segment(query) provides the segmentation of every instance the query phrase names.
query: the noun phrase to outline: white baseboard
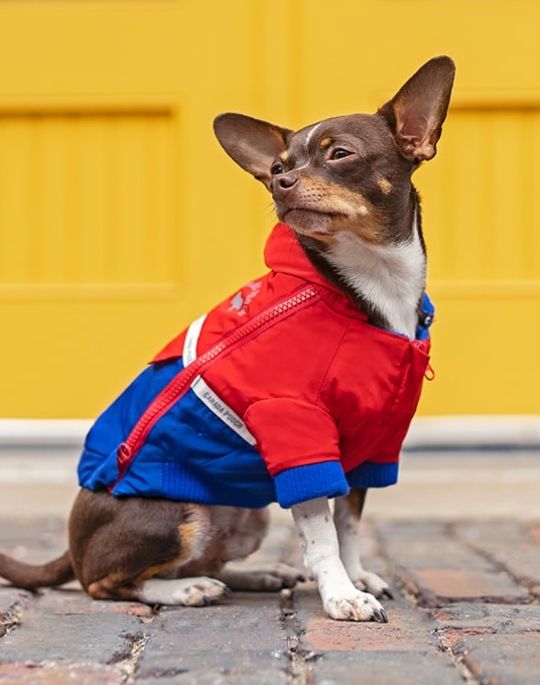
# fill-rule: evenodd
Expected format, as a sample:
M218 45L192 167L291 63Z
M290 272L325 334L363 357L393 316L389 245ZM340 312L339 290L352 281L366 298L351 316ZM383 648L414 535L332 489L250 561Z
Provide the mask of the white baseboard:
M88 431L92 424L92 420L88 419L0 419L0 448L13 447L29 448L44 447L75 447L80 448Z
M489 447L506 446L530 448L535 446L540 447L540 415L492 415L478 416L467 415L459 416L448 416L418 417L414 419L405 443L405 448L412 449L435 449L469 447Z
M434 449L491 446L540 447L540 415L512 416L453 416L419 417L414 419L405 443L405 449ZM49 448L53 447L72 448L80 448L92 423L91 419L0 419L0 449L13 448Z

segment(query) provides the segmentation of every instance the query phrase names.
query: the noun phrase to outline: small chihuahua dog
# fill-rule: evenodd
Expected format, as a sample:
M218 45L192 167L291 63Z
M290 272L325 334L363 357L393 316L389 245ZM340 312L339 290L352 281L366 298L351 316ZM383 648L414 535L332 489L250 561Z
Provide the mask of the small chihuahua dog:
M91 597L199 607L216 602L230 590L273 590L292 586L303 577L297 570L283 564L245 570L225 566L230 561L244 558L258 548L269 525L265 506L274 500L291 509L303 546L305 565L315 577L326 613L335 620L388 621L379 599L391 595L387 582L362 567L358 546L358 528L367 489L396 482L399 451L418 401L422 379L428 366L430 307L425 291L426 259L418 197L410 178L422 161L433 158L446 115L455 72L453 61L444 56L428 60L376 114L356 114L326 119L295 132L239 114L223 114L215 120L215 134L228 155L270 190L280 222L270 236L265 254L271 272L242 288L238 293L195 322L163 350L96 423L88 435L79 468L81 487L69 520L69 552L45 565L30 565L0 554L0 577L29 590L60 585L77 578ZM332 513L329 498L336 498Z

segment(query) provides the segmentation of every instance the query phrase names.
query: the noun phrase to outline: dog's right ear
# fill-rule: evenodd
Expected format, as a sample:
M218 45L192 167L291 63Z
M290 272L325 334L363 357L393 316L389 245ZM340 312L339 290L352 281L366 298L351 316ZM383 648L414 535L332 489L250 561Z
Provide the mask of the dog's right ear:
M214 121L214 130L219 142L230 157L249 173L269 187L271 178L271 165L275 158L286 149L288 140L293 132L275 125L243 115L234 113L226 113L218 116Z

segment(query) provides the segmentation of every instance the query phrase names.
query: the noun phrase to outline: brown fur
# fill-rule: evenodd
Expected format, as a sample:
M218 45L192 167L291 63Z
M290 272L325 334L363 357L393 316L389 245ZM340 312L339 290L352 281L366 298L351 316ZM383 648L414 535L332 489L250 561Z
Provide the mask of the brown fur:
M363 510L367 493L367 489L354 488L350 492L345 498L346 501L353 516L360 520Z
M75 576L72 567L71 556L68 550L60 557L43 565L38 566L25 563L14 559L4 554L0 554L0 577L4 578L18 587L32 591L42 587L49 587L59 585L73 580Z
M414 166L399 153L384 120L378 115L357 114L333 118L321 123L306 148L306 143L311 127L300 130L289 139L283 176L297 180L293 187L281 188L279 175L274 178L273 191L279 218L295 228L301 234L328 244L337 231L351 230L370 242L382 245L398 242L409 236L413 206L410 194L410 174ZM332 152L339 147L352 152L351 157L336 161L331 160ZM378 182L382 176L390 186L400 191L389 194ZM322 141L331 140L331 145L321 146ZM319 232L322 226L327 233ZM364 206L368 212L361 211Z
M0 555L0 575L19 587L32 590L46 586L56 586L77 578L88 593L96 599L137 600L137 588L146 580L153 577L176 578L218 574L228 561L245 558L258 548L267 530L268 516L266 511L226 507L210 507L161 499L131 497L120 499L112 497L107 492L93 492L83 489L76 498L69 520L70 551L58 559L45 565L32 565L19 562L5 555Z
M387 179L383 177L379 177L377 181L377 183L383 193L386 195L392 191L392 185Z
M82 489L74 505L70 521L70 545L73 553L76 576L93 597L112 599L134 599L141 583L152 577L185 577L217 574L230 559L243 558L259 547L266 529L266 513L226 507L208 507L159 499L137 498L116 499L104 492L96 493ZM240 535L240 544L235 543Z
M298 210L292 209L285 210L282 218L286 221L298 221L298 233L312 237L316 237L323 242L327 243L331 242L335 233L348 228L368 242L377 244L383 242L386 225L386 217L366 198L360 193L351 190L331 181L323 181L318 176L306 176L296 196L297 201L305 208L300 211L305 213L306 209L315 209L319 212L323 212L330 218L326 225L329 235L302 228L302 216L298 217Z

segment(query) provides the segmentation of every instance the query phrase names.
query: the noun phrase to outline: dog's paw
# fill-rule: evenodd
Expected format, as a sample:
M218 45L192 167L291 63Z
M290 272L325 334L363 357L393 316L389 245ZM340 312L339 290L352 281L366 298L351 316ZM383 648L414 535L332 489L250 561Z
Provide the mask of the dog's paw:
M381 604L371 594L358 591L354 594L350 594L344 597L329 597L324 602L324 608L327 614L332 618L336 620L361 621L374 621L382 623L389 622L385 611Z
M387 597L393 600L393 594L387 582L374 573L367 571L362 571L356 574L356 576L353 580L354 584L358 589L366 591L378 598Z
M198 577L196 578L184 579L189 582L182 588L177 591L176 601L173 603L185 606L207 606L215 603L225 596L230 592L227 586L222 582L216 579L207 577Z
M216 579L203 576L190 578L170 579L152 579L145 581L139 589L138 594L139 600L148 604L157 604L183 606L207 606L215 603L228 594L230 590L224 583Z

